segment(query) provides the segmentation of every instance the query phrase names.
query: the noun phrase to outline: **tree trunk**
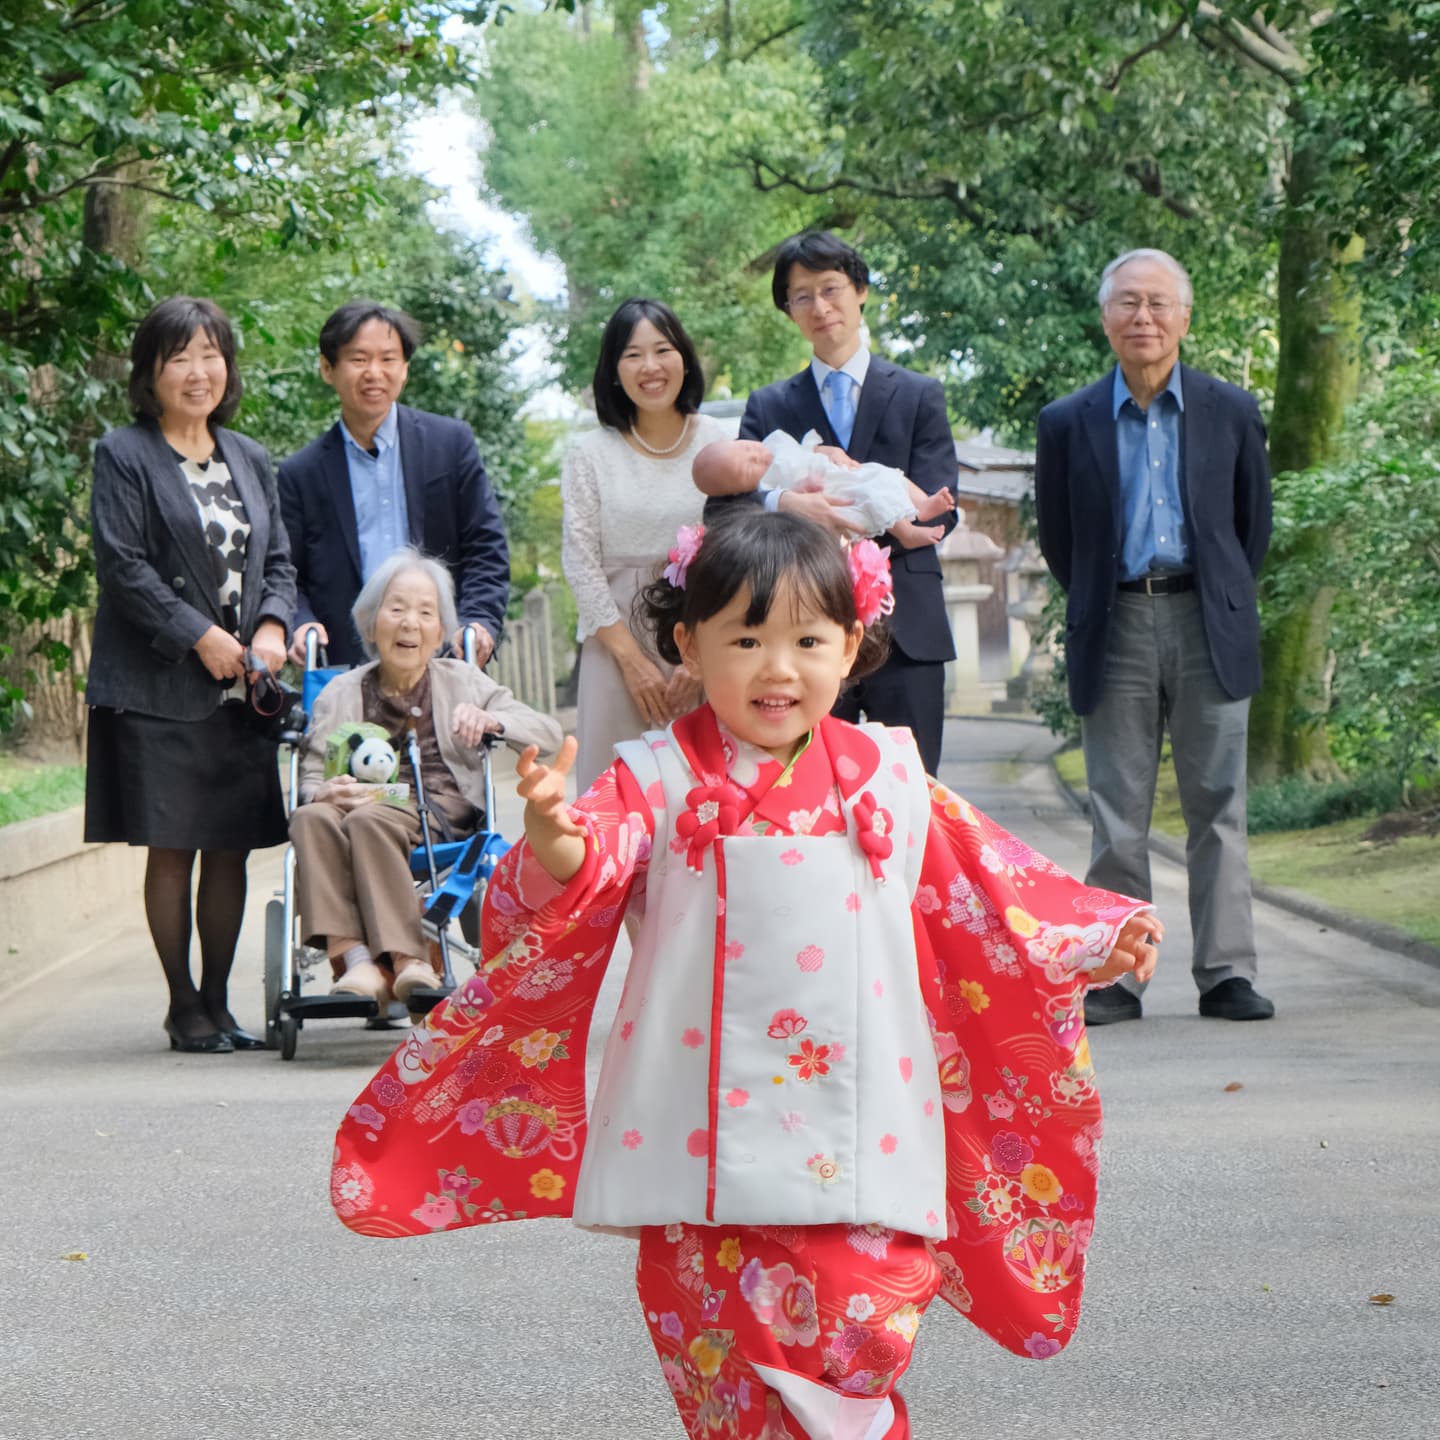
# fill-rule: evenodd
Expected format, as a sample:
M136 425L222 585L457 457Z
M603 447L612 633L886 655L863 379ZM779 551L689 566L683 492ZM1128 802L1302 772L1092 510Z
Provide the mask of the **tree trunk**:
M1295 474L1331 458L1335 451L1346 406L1356 393L1360 351L1360 301L1350 273L1364 251L1361 236L1337 247L1322 220L1306 207L1325 181L1321 141L1308 136L1299 104L1291 109L1297 141L1286 186L1287 215L1282 225L1278 281L1279 347L1275 404L1270 431L1270 459L1279 489L1298 482ZM1328 619L1335 592L1323 586L1282 612L1267 609L1261 647L1266 681L1252 704L1250 723L1250 769L1256 781L1294 774L1321 776L1334 774L1325 727ZM1277 540L1267 563L1273 568L1322 556L1328 537L1308 533Z
M91 614L70 612L4 637L15 653L4 664L4 677L24 690L31 713L19 735L26 748L45 754L83 754L87 712L80 683L89 668ZM148 214L146 194L121 185L89 186L85 194L82 240L88 250L114 256L132 267L139 263ZM125 355L96 350L88 367L97 380L122 381L129 372ZM30 401L40 410L54 404L56 376L52 368L43 366L30 374ZM80 458L91 435L75 435L76 466L87 463ZM144 171L141 164L121 172L121 178L135 179ZM69 662L52 663L51 655L63 655L69 651Z

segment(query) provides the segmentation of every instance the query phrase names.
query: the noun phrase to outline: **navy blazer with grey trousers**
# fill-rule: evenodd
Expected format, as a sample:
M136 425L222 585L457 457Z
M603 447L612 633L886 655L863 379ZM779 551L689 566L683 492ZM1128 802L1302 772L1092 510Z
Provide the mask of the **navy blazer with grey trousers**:
M955 658L936 545L908 550L888 535L895 606L891 621L891 656L879 670L843 692L834 713L853 721L862 709L868 718L885 724L909 726L915 734L927 772L934 774L939 766L944 717L944 663ZM858 462L883 464L899 470L928 494L957 486L958 462L941 383L872 355L859 396L848 454ZM825 444L839 447L814 379L810 365L799 373L750 394L739 428L740 438L760 440L777 429L798 440L813 429ZM709 515L728 502L719 496L706 503ZM953 511L936 524L948 531L957 521Z
M468 424L398 404L397 426L410 543L447 566L455 583L457 615L461 624L479 623L500 643L509 594L509 554L501 512ZM344 439L338 422L316 440L280 464L278 475L280 499L297 573L297 627L318 620L328 634L327 657L331 665L355 665L368 659L349 613L363 585L357 522Z
M1066 654L1071 704L1080 717L1094 825L1088 883L1141 898L1151 898L1148 837L1162 733L1168 728L1186 823L1192 937L1192 974L1202 994L1228 978L1253 979L1257 971L1246 846L1246 760L1248 699L1262 683L1256 579L1271 536L1272 514L1265 430L1256 401L1247 392L1187 366L1181 366L1180 487L1188 533L1193 590L1151 596L1120 591L1123 509L1114 405L1114 373L1044 408L1038 421L1035 488L1039 547L1066 594Z
M1241 699L1258 691L1261 679L1259 624L1255 581L1268 546L1272 523L1265 428L1254 397L1244 390L1182 364L1181 487L1200 608L1216 676L1230 698ZM1066 658L1072 708L1081 716L1092 712L1102 692L1108 633L1118 587L1123 519L1112 369L1101 380L1047 406L1038 418L1035 492L1039 545L1047 564L1066 594Z
M199 512L185 474L156 422L144 419L106 434L96 446L91 506L92 541L100 587L86 691L86 703L176 720L202 720L232 693L212 677L192 647L212 625L227 629ZM274 619L289 633L295 605L295 578L272 471L264 447L244 435L212 425L218 456L227 466L251 526L243 577L237 638L247 645L263 619Z

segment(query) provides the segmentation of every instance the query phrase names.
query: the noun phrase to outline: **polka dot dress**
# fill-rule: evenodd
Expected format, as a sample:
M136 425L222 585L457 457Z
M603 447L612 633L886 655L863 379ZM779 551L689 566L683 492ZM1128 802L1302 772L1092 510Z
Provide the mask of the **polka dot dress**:
M207 556L222 608L232 607L238 622L246 556L251 527L245 509L228 468L216 453L205 463L177 456L198 509L207 544Z

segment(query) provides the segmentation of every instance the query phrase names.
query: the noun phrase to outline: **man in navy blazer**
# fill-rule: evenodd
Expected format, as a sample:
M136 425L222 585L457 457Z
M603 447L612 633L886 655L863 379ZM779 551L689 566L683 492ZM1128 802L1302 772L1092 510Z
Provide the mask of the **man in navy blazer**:
M941 383L872 355L861 336L862 309L868 294L869 271L859 253L830 233L809 231L788 238L779 248L772 278L772 301L792 320L813 348L812 362L798 374L751 393L741 421L740 437L759 441L777 429L799 440L811 429L859 463L877 462L900 470L929 494L957 486L958 464ZM928 774L939 767L944 719L945 663L955 657L936 547L932 544L907 551L892 534L881 541L890 547L895 606L891 618L892 652L883 667L842 692L834 713L848 720L867 719L912 729ZM807 515L842 533L833 504L822 494L774 493L764 501ZM953 510L930 526L954 527ZM729 500L711 499L708 512Z
M460 626L451 642L460 653L466 628L473 631L479 663L486 662L501 634L509 592L508 548L501 514L468 424L398 404L420 333L414 319L372 300L354 300L339 308L325 323L319 338L321 376L338 394L342 417L329 431L278 467L279 496L297 575L297 611L291 657L303 662L306 632L315 628L332 664L355 665L366 658L349 613L363 583L395 549L412 544L446 564L454 577Z
M1101 380L1045 407L1038 422L1035 488L1040 549L1066 595L1066 657L1071 703L1081 722L1094 831L1087 883L1148 900L1151 895L1148 838L1163 731L1168 728L1185 819L1193 944L1192 968L1202 1016L1239 1020L1270 1018L1275 1006L1252 987L1257 971L1246 844L1246 759L1249 698L1262 683L1256 581L1271 534L1271 499L1265 430L1256 401L1247 392L1179 363L1179 343L1188 330L1194 292L1184 268L1165 252L1137 249L1121 256L1104 271L1099 293L1103 324L1119 364ZM1086 1021L1094 1025L1141 1017L1141 988L1129 977L1111 989L1092 991L1085 999Z

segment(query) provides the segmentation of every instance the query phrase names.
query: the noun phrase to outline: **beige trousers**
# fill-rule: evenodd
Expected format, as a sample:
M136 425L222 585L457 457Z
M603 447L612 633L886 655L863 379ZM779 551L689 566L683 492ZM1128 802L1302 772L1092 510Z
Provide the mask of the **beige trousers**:
M377 961L396 955L416 956L435 964L422 937L420 907L409 866L409 854L421 841L421 826L414 805L398 806L377 801L345 811L327 802L312 802L297 809L290 819L290 836L296 852L298 895L304 942L322 949L332 937L362 939ZM337 959L331 962L338 978L344 967Z

